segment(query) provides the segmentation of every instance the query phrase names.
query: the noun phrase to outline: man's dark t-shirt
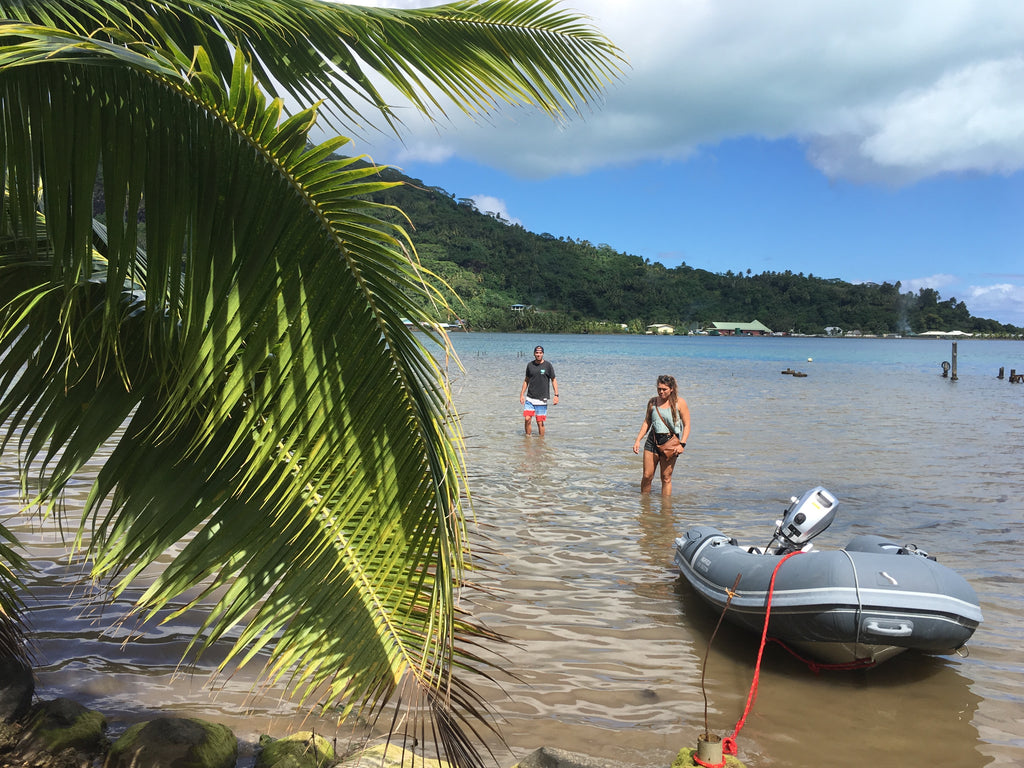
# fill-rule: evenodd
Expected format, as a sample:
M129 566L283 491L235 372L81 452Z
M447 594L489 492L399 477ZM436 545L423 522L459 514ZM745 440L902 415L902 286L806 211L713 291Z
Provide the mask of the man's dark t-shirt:
M535 360L527 362L525 378L528 382L526 397L548 401L550 393L550 381L556 378L553 366L546 360L539 363Z

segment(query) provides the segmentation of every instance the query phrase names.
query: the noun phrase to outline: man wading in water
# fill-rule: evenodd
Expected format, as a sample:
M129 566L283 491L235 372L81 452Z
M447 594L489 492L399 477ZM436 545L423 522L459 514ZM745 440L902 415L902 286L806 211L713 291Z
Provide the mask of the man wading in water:
M558 388L553 367L550 362L544 360L544 351L542 346L537 346L534 350L534 360L527 364L524 382L521 389L520 402L524 409L524 423L525 435L532 435L532 418L536 416L539 435L544 437L548 401L552 388L554 393L554 405L559 401Z

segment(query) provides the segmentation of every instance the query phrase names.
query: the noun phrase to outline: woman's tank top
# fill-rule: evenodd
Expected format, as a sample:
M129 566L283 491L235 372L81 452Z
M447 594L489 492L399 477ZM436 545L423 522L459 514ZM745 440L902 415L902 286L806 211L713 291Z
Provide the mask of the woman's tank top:
M664 409L656 405L653 406L650 420L655 431L660 434L667 434L670 430L668 424L673 424L673 417L671 405L667 405ZM677 434L682 434L683 426L682 418L680 414L674 425L675 428L671 431ZM663 418L658 417L659 412Z

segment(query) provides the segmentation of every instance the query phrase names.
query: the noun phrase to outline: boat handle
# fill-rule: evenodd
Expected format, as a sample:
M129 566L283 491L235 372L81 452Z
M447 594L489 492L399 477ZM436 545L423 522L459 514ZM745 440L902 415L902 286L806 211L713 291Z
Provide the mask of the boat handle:
M913 631L913 627L912 623L908 622L888 623L882 624L877 620L869 619L865 621L865 629L874 634L893 637L905 637L911 635Z

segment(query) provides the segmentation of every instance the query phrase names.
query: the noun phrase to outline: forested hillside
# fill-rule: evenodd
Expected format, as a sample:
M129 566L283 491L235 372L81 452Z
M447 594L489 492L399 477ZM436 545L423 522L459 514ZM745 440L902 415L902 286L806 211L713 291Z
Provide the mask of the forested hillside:
M624 323L630 332L642 332L649 323L673 324L679 332L698 329L714 321L743 322L759 320L774 331L821 334L827 327L872 334L957 330L981 334L1020 335L1024 329L972 316L964 302L951 298L942 302L934 289L902 294L899 283L861 284L785 271L754 274L714 273L684 265L673 268L583 240L533 233L475 209L474 203L390 170L383 171L385 177L408 182L374 198L404 210L413 224L412 237L424 266L444 279L462 301L451 299L455 314L474 330L525 330L571 332L619 330ZM512 304L529 305L526 312L511 312ZM729 254L733 263L744 254Z

